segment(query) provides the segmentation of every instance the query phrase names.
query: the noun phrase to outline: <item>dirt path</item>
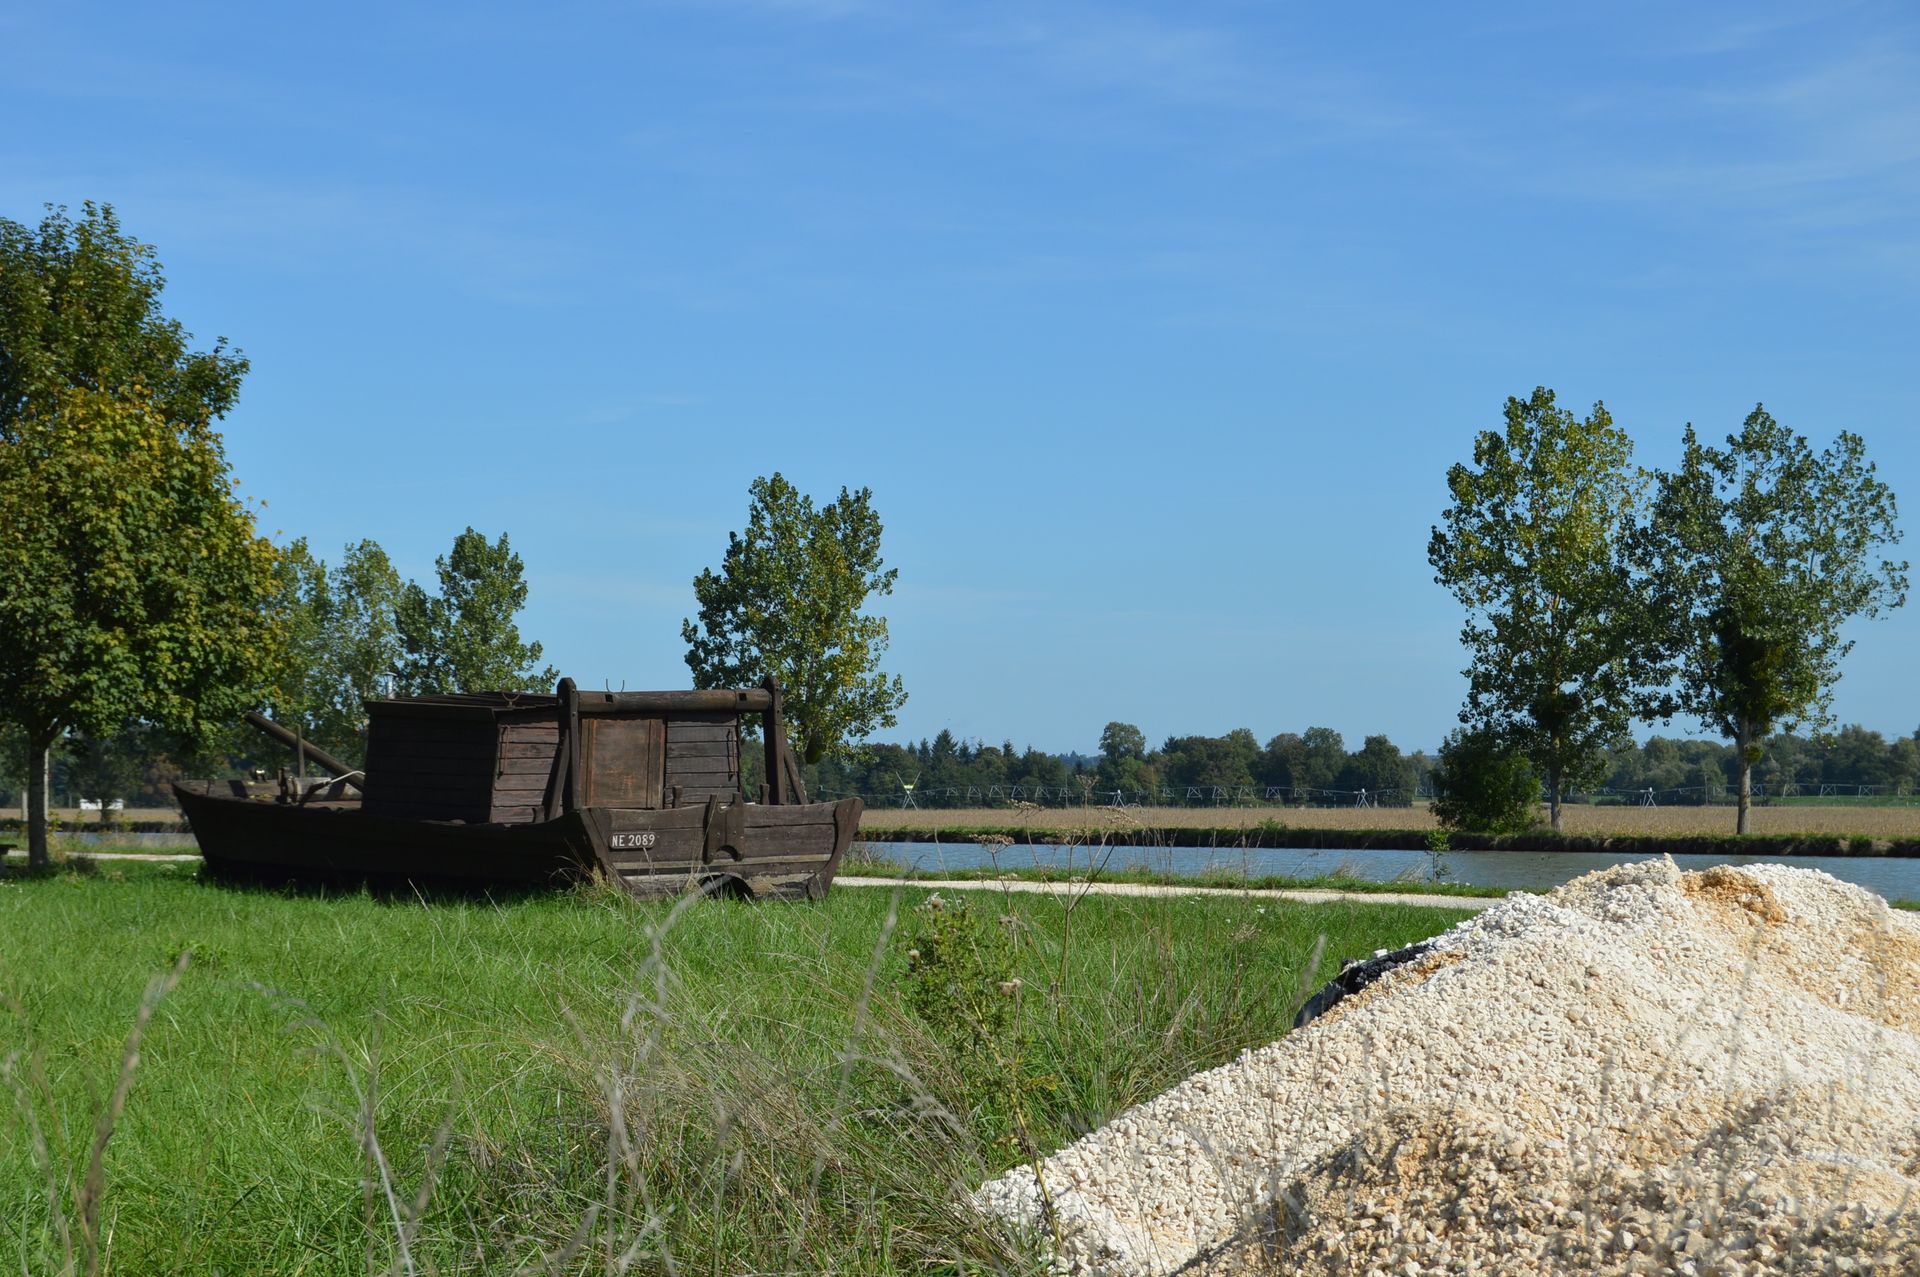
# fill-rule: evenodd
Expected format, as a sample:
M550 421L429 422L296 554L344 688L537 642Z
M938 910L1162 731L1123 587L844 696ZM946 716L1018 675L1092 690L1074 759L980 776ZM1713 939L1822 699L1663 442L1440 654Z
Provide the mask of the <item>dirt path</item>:
M1034 894L1091 894L1145 897L1197 896L1201 895L1279 899L1305 903L1360 903L1397 904L1479 911L1501 902L1496 898L1427 895L1410 893L1370 893L1290 889L1249 889L1111 882L1073 883L1004 879L953 880L880 878L840 875L834 880L836 886L873 887L908 886L918 889L957 890L996 890Z

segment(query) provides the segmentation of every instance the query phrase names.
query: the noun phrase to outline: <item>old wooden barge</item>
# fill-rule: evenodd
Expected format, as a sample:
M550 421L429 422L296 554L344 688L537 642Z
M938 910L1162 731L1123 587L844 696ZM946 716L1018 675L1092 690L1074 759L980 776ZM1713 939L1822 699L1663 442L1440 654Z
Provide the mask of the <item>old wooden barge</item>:
M861 800L810 803L783 726L781 689L773 682L751 689L650 692L586 692L562 678L554 694L480 693L371 700L366 770L353 773L311 746L304 751L336 775L320 783L195 781L173 787L211 871L228 876L334 880L399 880L425 883L536 884L600 875L640 895L729 890L752 896L824 896L858 827ZM747 714L759 716L765 779L751 798L742 791L742 723Z

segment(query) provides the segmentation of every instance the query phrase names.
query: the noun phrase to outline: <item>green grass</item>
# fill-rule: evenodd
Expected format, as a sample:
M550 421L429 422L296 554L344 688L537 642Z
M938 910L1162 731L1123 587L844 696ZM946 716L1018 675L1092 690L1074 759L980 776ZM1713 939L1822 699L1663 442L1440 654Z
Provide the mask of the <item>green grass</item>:
M105 1272L154 1273L1012 1271L1043 1271L1033 1244L972 1219L960 1198L987 1176L1066 1141L1188 1074L1281 1034L1299 1000L1347 957L1435 933L1463 915L1407 905L1298 906L1240 898L1058 900L967 892L969 925L1013 955L1010 1027L982 1046L937 1018L918 1016L906 951L929 942L924 888L840 890L822 905L641 904L596 891L489 901L276 894L201 884L190 866L127 864L90 873L0 879L0 1054L8 1084L0 1126L0 1239L8 1264L32 1272L87 1271L91 1232ZM144 996L152 1008L124 1104L101 1159L102 1193L86 1188L86 1166ZM177 985L155 1001L149 982L185 955Z

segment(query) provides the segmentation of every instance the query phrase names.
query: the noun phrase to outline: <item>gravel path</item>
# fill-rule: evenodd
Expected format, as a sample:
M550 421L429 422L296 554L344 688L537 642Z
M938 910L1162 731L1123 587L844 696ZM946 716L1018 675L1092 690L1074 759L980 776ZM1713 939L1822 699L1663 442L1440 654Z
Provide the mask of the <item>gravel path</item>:
M1920 918L1892 911L1877 896L1816 871L1764 864L1684 874L1665 859L1601 870L1542 897L1516 894L1446 932L1430 951L1286 1038L1191 1078L1036 1165L1015 1169L978 1190L975 1206L1056 1239L1061 1269L1080 1274L1444 1274L1675 1273L1687 1277L1757 1277L1774 1272L1920 1274Z
M968 880L905 879L840 875L835 880L835 886L870 887L907 887L945 891L962 890L1005 891L1027 894L1086 894L1145 897L1213 896L1267 898L1312 903L1366 903L1410 905L1478 911L1502 902L1497 898L1444 896L1410 893L1345 892L1326 890L1262 889L1109 882L1078 883L1046 882L1016 879Z

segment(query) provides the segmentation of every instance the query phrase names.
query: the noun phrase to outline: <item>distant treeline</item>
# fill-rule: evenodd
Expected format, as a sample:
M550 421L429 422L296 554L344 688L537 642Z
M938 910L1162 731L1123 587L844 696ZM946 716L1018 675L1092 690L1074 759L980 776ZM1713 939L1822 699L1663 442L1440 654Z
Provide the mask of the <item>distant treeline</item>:
M1103 731L1097 756L1061 755L958 739L948 730L915 745L872 744L855 760L829 761L808 769L808 784L821 795L853 793L904 803L909 785L917 806L960 807L1010 800L1046 803L1185 803L1268 799L1268 790L1284 789L1291 800L1327 805L1352 805L1365 795L1383 806L1413 803L1430 762L1425 754L1406 755L1384 735L1368 736L1359 750L1349 752L1340 733L1324 726L1272 737L1263 748L1251 729L1237 729L1222 737L1178 736L1151 750L1139 728L1115 721Z
M1238 729L1223 736L1177 736L1150 750L1138 728L1114 722L1102 733L1100 754L1055 754L956 738L948 731L914 744L873 744L855 761L831 761L806 769L809 786L821 794L857 794L893 805L908 800L921 807L967 807L1011 801L1063 804L1208 805L1269 802L1324 806L1403 806L1425 798L1434 757L1423 750L1405 753L1384 735L1367 736L1358 750L1348 751L1341 733L1323 726L1272 736L1263 747L1251 729ZM1781 733L1769 739L1754 770L1756 796L1761 801L1800 796L1900 796L1920 793L1920 748L1912 736L1888 740L1880 733L1852 724L1821 740ZM1653 736L1644 744L1627 741L1609 751L1606 780L1574 798L1609 803L1705 804L1730 801L1738 772L1736 750L1726 742Z
M1051 806L1079 804L1203 805L1277 803L1328 806L1375 805L1403 806L1426 798L1433 757L1425 751L1403 752L1384 735L1367 736L1358 750L1349 751L1340 732L1324 727L1277 734L1261 745L1252 730L1239 729L1222 736L1177 736L1150 750L1137 727L1113 722L1102 735L1099 754L1058 754L958 738L948 731L912 744L870 743L856 759L826 761L803 769L810 791L819 796L857 794L892 806L904 802L910 784L916 806L961 807L1025 801ZM228 756L185 760L176 742L161 733L135 729L108 741L69 740L53 753L54 806L77 807L82 800L122 800L130 807L169 805L168 782L183 774L237 774L255 766L271 770L291 762L287 752L246 730L228 739ZM1913 736L1892 739L1856 725L1819 740L1782 733L1768 740L1754 775L1760 801L1795 796L1920 795L1920 749ZM1597 802L1695 804L1729 801L1737 776L1734 749L1724 742L1654 737L1642 745L1629 742L1611 750L1605 784L1575 797ZM18 806L25 760L12 733L0 733L6 746L0 803ZM748 793L758 786L759 750L742 750Z

